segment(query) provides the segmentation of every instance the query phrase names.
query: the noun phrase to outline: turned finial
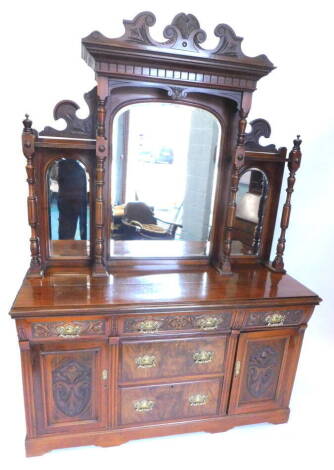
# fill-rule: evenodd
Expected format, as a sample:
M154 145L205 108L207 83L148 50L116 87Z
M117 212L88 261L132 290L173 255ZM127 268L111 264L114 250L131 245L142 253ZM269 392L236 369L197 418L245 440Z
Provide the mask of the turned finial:
M22 122L24 126L24 128L23 132L28 133L32 133L32 121L33 120L29 119L29 114L25 114L25 118Z
M293 140L293 147L289 154L288 163L288 167L291 173L292 171L294 177L295 172L299 169L301 161L302 154L301 153L300 148L302 141L300 138L300 135L297 135L297 138Z
M299 136L298 134L296 139L294 139L293 144L294 144L293 149L296 150L300 150L300 146L302 142L301 138L300 140L300 134Z

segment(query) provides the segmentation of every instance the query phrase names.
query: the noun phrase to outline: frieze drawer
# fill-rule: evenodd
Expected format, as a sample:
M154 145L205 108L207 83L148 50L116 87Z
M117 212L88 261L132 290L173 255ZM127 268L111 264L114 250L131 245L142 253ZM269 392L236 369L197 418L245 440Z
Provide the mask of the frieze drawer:
M125 317L119 320L118 327L119 334L124 335L145 335L176 331L181 332L217 331L229 329L232 322L232 312L203 312L201 313L185 314L153 315L130 317Z
M29 340L63 339L61 340L89 337L87 338L100 337L108 336L110 328L108 319L100 317L91 317L88 319L70 317L70 318L63 317L63 318L43 320L39 319L27 320L19 320L17 326L20 339L28 338Z
M272 308L274 309L255 309L246 313L244 318L243 325L243 329L249 329L259 327L272 328L286 326L291 326L298 325L307 321L311 313L306 309L298 307L293 308L289 309Z
M159 421L163 421L204 416L214 416L218 414L219 402L221 387L221 380L211 380L186 383L125 388L120 390L121 406L120 425L136 424Z
M165 340L127 341L122 341L121 346L121 354L120 377L121 382L128 382L181 376L182 377L209 374L222 374L224 371L224 363L226 346L227 342L225 336L208 336L203 338L186 338L174 340L169 339Z

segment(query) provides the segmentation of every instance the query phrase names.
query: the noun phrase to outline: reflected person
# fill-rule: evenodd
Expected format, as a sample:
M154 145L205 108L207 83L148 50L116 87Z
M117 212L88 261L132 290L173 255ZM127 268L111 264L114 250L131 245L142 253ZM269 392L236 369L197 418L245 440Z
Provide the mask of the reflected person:
M59 162L58 173L58 183L59 187L58 198L59 222L59 240L70 239L74 240L78 221L79 219L80 235L81 240L87 240L87 188L86 173L83 167L76 160L68 159L64 159Z

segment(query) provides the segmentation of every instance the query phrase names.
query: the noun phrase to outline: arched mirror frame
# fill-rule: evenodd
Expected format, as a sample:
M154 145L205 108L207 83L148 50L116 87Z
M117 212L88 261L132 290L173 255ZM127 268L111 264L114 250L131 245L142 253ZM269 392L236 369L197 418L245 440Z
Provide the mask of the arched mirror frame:
M246 151L245 159L245 163L240 170L240 178L248 171L253 170L257 170L264 174L268 183L267 192L264 209L260 239L259 249L257 254L232 254L231 257L232 262L239 263L265 263L269 261L276 220L278 206L284 169L284 161L286 149L282 148L274 153L258 153L250 151Z
M265 180L263 184L262 192L260 196L258 211L258 215L261 215L256 225L256 231L259 231L258 236L257 245L257 249L256 253L251 253L247 254L241 253L234 253L232 248L231 258L232 260L236 258L241 260L244 256L248 258L262 259L263 237L263 228L267 220L268 198L270 194L270 184L267 175L263 171L258 168L256 166L240 170L238 192L239 192L241 188L242 178L249 172L256 171L262 174ZM238 209L238 205L241 201L237 193L237 211ZM232 238L232 242L236 239ZM236 210L236 217L238 213ZM236 219L235 219L234 223L236 223Z
M92 152L85 149L76 150L67 148L63 149L50 149L46 152L41 152L39 173L41 176L40 195L44 208L41 212L41 223L45 234L47 234L41 244L41 254L47 263L55 266L62 265L68 261L75 266L89 265L92 256L94 244L94 222L95 206L94 202L95 198L94 193L95 191L93 183L95 179L95 163ZM49 200L48 193L48 183L47 179L49 170L54 163L61 158L64 158L78 161L84 166L86 173L89 177L90 184L89 191L89 208L90 212L89 233L89 256L60 256L52 255L50 248Z
M186 88L179 87L176 97L175 91L157 84L143 87L140 82L129 85L115 82L111 84L110 92L106 105L106 127L109 143L109 157L105 165L106 170L105 181L105 192L104 197L106 201L111 201L111 187L113 126L115 118L121 110L133 104L144 103L168 103L189 106L205 110L216 118L220 127L219 153L217 153L217 179L213 196L213 206L212 227L210 239L210 247L208 256L181 256L163 257L151 256L138 258L110 256L110 230L112 218L111 203L107 206L106 243L107 261L109 265L128 265L137 263L144 264L176 264L210 264L217 251L216 245L221 243L223 220L225 208L226 194L229 184L229 162L226 156L231 152L230 139L225 138L234 131L234 120L238 118L238 107L237 98L232 99L228 97L229 93L223 93L218 97L202 90L188 92Z

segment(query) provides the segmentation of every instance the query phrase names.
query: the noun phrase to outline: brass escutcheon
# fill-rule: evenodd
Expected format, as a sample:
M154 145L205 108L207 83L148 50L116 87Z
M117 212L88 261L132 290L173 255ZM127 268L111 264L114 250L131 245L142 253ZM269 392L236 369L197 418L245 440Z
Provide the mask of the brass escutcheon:
M81 327L78 325L69 324L65 324L56 327L56 332L58 336L63 337L75 337L79 336L81 331Z
M154 401L145 399L143 399L133 403L133 405L136 411L139 412L148 412L152 410L154 406Z
M153 355L143 355L145 356L140 356L135 359L136 364L138 368L149 368L156 367L156 357Z
M270 327L273 326L283 326L285 318L285 315L277 312L276 313L270 314L265 317L265 320L266 326Z
M214 356L214 352L212 351L202 351L204 350L196 352L193 355L194 362L198 364L203 364L212 362Z
M207 404L209 399L208 395L202 394L197 394L189 397L189 400L190 406L202 406Z

